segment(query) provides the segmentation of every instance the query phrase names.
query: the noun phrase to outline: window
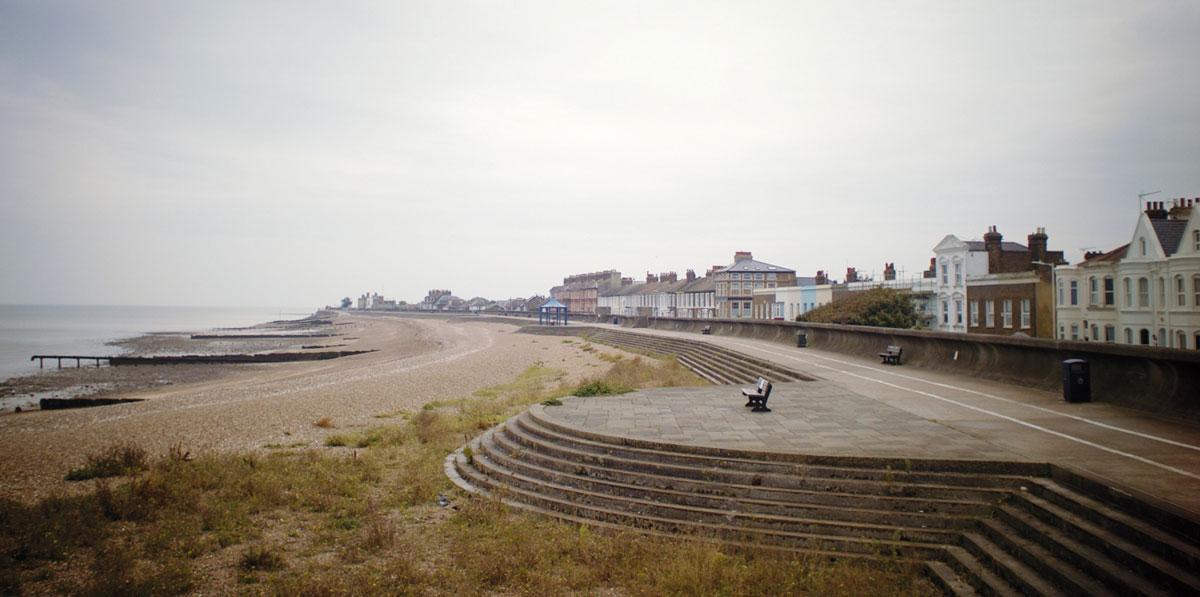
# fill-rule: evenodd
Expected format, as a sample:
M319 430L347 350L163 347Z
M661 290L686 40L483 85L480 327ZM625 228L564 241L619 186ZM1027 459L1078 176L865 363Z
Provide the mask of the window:
M1116 333L1114 325L1109 324L1105 326L1104 331L1104 342L1115 343L1116 341Z
M1074 280L1069 282L1070 294L1070 305L1078 305L1078 282Z
M1193 282L1194 306L1200 307L1200 275L1193 275Z
M1187 305L1186 296L1186 285L1183 276L1178 275L1175 277L1177 300L1177 306L1184 307Z
M955 285L959 287L962 283L962 275L961 271L962 265L956 262L954 265Z
M1089 305L1100 305L1099 281L1095 276L1089 278Z
M955 315L956 325L962 326L963 321L963 304L962 299L955 299Z
M767 274L767 279L770 280L776 280L777 278L777 274L773 272Z
M1090 339L1095 340L1099 340L1099 329L1096 324L1092 324L1091 328L1091 332Z
M1003 327L1007 328L1011 328L1013 323L1012 318L1012 299L1004 299L1002 305L1002 313Z
M944 262L941 266L941 272L942 284L944 285L948 284L948 267Z
M1064 288L1065 283L1061 278L1057 283L1058 303L1060 305L1064 305L1066 304Z
M1124 306L1127 308L1133 306L1132 291L1131 281L1130 278L1123 278Z
M750 317L752 312L752 304L749 300L743 303L743 311L746 317Z
M736 272L731 274L733 280L740 280L741 278L741 274Z
M1160 277L1158 281L1158 301L1156 305L1159 308L1165 308L1167 304L1165 296L1166 296L1166 287L1165 278Z
M1065 327L1062 325L1060 325L1058 334L1058 338L1061 339L1065 339Z
M942 323L945 325L949 325L949 301L942 299Z
M1138 307L1149 307L1149 283L1148 279L1143 277L1138 279Z
M1200 252L1200 230L1193 231L1193 236L1194 250Z
M1163 347L1167 346L1169 339L1164 329L1160 328L1156 337L1156 346Z
M986 327L990 328L995 327L995 301L989 300L985 301L986 319Z
M1022 299L1020 302L1021 313L1020 311L1020 327L1023 329L1029 329L1031 326L1031 303L1030 299Z
M756 273L755 275L755 279L758 280L764 280L765 278L765 274L763 273Z
M978 327L979 323L979 306L978 301L973 300L969 301L970 315L970 326L974 327Z
M1198 350L1200 350L1200 333L1197 333L1194 338L1194 348Z
M1112 276L1106 276L1103 281L1104 285L1104 306L1113 306L1115 302L1114 291L1114 280Z
M741 318L740 307L740 302L735 301L731 303L731 312L733 318Z
M1070 339L1073 341L1079 341L1079 326L1075 322L1070 325L1071 334Z
M1146 256L1146 242L1145 238L1139 238L1140 255L1143 257Z
M1139 333L1139 343L1142 345L1150 345L1150 334L1148 329L1141 329Z
M1183 331L1177 331L1176 338L1176 342L1174 348L1186 348L1186 337Z
M1125 328L1124 333L1125 331L1125 344L1133 344L1133 337L1131 328Z

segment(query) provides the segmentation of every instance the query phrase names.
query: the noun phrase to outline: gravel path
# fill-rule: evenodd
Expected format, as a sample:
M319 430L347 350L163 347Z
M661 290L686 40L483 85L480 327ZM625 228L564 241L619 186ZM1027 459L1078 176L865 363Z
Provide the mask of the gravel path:
M317 447L328 434L382 423L376 416L416 409L430 401L467 395L477 389L509 381L536 362L565 370L573 380L600 372L609 365L558 338L513 333L519 328L502 323L419 317L338 314L338 321L352 324L338 326L348 350L379 349L374 353L327 361L250 366L220 379L134 392L129 396L148 399L142 402L67 411L40 411L0 417L0 462L4 472L0 495L27 500L57 492L69 486L61 478L91 453L117 441L131 441L160 454L176 443L191 451L256 449L269 444L305 443ZM332 419L334 428L318 428L313 423L324 416Z

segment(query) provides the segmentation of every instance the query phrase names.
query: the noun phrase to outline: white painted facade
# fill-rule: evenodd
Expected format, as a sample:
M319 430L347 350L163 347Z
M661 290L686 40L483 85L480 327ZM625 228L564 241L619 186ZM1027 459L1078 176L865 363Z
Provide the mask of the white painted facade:
M973 250L971 245L953 235L948 235L934 247L936 272L935 285L934 315L931 328L940 331L967 333L967 278L974 276L988 275L988 255L980 242L978 250Z
M1139 215L1131 240L1122 258L1106 260L1087 260L1076 266L1061 266L1055 269L1056 278L1058 329L1058 338L1101 341L1172 348L1200 349L1200 218L1191 218L1194 208L1177 200L1170 217L1153 219L1144 212ZM1176 247L1163 246L1163 242L1173 242L1174 237L1179 239ZM1107 293L1106 281L1112 279L1112 292ZM1112 333L1106 335L1107 326L1112 326ZM1094 282L1099 294L1092 292Z

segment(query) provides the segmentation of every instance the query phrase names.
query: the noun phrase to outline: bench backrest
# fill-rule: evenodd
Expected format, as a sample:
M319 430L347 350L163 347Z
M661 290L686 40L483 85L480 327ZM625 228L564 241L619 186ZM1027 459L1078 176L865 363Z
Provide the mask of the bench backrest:
M765 378L759 377L756 385L758 394L762 394L766 388L770 384Z
M902 350L900 346L893 345L889 345L887 349L888 354L889 353L896 354L900 354Z
M773 385L769 382L765 382L764 379L765 384L760 393L763 397L764 403L769 396L771 392Z

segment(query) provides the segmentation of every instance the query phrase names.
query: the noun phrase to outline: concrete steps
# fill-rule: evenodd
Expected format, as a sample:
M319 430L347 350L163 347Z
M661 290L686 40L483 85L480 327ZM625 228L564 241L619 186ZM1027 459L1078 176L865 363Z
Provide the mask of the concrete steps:
M1047 476L1051 468L1039 464L962 461L897 461L893 459L767 454L603 436L557 423L540 404L471 441L471 459L460 450L447 459L446 472L462 489L499 498L512 505L579 524L638 529L643 532L862 559L901 558L922 562L930 579L949 594L1017 595L1021 594L1156 595L1200 593L1198 538L1155 522L1167 518L1148 504L1116 503L1083 487L1068 486Z

